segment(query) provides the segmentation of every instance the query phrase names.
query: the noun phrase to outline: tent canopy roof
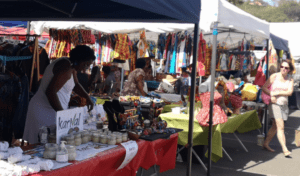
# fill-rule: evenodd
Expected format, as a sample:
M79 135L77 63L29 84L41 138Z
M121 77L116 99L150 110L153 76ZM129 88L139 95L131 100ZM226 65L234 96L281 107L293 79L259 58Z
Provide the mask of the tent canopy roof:
M139 0L138 2L133 0L109 0L105 1L93 0L67 0L69 1L61 0L1 0L1 4L0 9L2 14L0 18L2 20L10 20L43 21L47 20L56 21L123 21L146 22L180 22L195 23L199 22L200 10L200 0L187 0L183 1L177 0L166 0L162 1L158 0Z
M289 51L288 44L288 40L283 39L271 33L270 32L270 37L275 48L276 49L280 50Z
M200 28L207 32L212 31L214 21L220 22L218 24L219 28L228 28L244 33L248 34L256 38L260 38L265 39L269 38L269 23L254 16L244 11L230 3L225 0L202 0L201 3L202 10L201 8L200 23Z
M298 47L299 45L300 36L298 35L300 26L300 22L292 22L288 23L270 23L270 32L275 35L287 40L288 40L288 46L290 50L291 53L296 60L300 59L300 51Z

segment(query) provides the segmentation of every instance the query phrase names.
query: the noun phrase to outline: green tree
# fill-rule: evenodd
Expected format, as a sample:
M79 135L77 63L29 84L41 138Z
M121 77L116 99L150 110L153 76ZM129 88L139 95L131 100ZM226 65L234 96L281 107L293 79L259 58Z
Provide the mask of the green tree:
M288 16L285 12L284 8L276 7L268 5L264 6L252 5L248 2L246 2L241 5L237 5L238 7L247 12L261 19L265 20L269 22L290 22L295 21L295 18L292 18Z

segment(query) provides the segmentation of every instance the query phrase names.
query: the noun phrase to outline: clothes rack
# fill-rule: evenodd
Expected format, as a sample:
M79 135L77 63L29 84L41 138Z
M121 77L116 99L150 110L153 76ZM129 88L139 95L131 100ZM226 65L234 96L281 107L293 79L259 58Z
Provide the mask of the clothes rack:
M38 37L41 35L30 35L26 34L28 35L14 34L0 34L0 36L19 36L34 37L35 43L34 51L33 56L32 68L30 84L30 90L29 88L30 92L32 87L32 82L34 70L34 69L36 65L37 71L37 78L38 82L40 79L39 72L40 74L39 61L39 53L38 46L39 48L38 43ZM4 63L2 67L2 72L5 72L5 62L9 60L7 60L5 59ZM18 59L17 57L14 59ZM21 60L21 57L20 58Z

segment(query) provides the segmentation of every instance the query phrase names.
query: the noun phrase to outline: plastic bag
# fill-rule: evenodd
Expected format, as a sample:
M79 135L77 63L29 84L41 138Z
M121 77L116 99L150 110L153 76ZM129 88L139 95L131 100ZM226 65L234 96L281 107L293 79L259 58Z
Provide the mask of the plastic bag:
M242 96L242 100L245 101L252 101L256 100L258 90L256 86L252 84L248 83L246 83L242 91L241 90Z

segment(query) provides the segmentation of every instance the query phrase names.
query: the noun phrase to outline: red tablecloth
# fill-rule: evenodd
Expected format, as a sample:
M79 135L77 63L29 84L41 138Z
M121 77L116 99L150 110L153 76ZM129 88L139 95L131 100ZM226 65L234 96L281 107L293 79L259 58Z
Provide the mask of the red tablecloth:
M100 153L96 156L83 161L75 162L71 165L66 167L51 171L34 174L34 176L55 176L59 175L70 176L88 175L119 176L135 176L140 166L141 167L147 170L155 164L160 166L160 173L175 168L178 134L174 134L168 139L161 139L150 142L151 141L137 140L138 148L138 152L134 159L124 168L120 170L116 170L120 165L125 157L125 149L121 146L105 151Z

